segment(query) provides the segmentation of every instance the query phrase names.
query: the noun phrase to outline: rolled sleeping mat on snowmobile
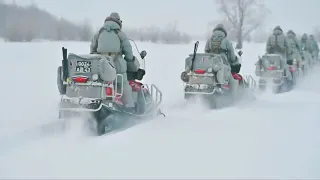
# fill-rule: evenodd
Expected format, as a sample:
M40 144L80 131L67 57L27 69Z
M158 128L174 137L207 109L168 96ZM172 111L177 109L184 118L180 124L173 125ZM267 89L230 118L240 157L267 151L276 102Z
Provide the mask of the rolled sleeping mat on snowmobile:
M187 83L189 81L189 77L187 73L188 72L182 72L181 75L181 79L182 81Z
M101 59L99 61L99 73L102 80L107 81L113 81L115 80L117 75L115 67L113 60L114 59L110 56L101 56Z

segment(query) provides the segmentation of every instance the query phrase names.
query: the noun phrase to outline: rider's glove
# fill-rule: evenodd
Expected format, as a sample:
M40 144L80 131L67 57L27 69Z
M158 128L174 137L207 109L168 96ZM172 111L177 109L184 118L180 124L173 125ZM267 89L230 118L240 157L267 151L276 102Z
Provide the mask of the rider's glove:
M138 80L142 80L142 79L145 74L145 70L143 69L141 69L139 68L136 74L136 79Z
M239 73L241 68L241 64L237 64L235 65L231 65L231 73Z

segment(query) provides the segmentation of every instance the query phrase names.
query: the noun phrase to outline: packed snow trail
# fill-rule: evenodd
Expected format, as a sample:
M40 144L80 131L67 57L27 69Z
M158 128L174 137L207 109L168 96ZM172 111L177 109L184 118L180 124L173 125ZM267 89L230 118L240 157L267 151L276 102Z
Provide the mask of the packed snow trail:
M185 57L192 52L193 45L162 45L138 43L140 50L144 49L148 51L146 82L155 84L163 91L164 97L163 108L168 118L160 118L135 126L120 133L99 137L88 136L79 130L82 122L81 118L73 121L75 127L67 132L47 135L33 131L36 127L57 122L57 106L59 99L58 91L56 85L56 69L61 61L61 45L67 46L70 52L80 53L88 52L88 43L42 43L0 43L0 49L4 51L0 56L1 60L4 86L1 90L0 153L0 178L38 178L47 179L52 178L77 179L118 178L127 179L150 178L154 179L175 178L185 179L222 178L320 178L320 158L319 119L320 95L317 74L313 74L292 92L277 95L267 94L258 97L258 100L249 104L214 111L210 111L198 103L182 106L183 98L180 74L183 69ZM264 46L255 44L247 44L244 50L242 72L254 73L254 66L258 53L262 53ZM199 50L203 49L204 43L200 43ZM20 53L14 53L18 48Z

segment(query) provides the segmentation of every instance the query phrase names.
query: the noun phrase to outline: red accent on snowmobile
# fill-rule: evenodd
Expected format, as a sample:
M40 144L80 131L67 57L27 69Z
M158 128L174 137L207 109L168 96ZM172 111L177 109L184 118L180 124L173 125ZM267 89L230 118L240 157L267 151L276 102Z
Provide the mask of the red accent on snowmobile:
M130 79L129 84L132 88L133 91L140 91L143 84L139 82L132 80L131 81Z
M106 96L112 96L112 88L111 87L107 87L106 86L105 91Z
M289 70L290 72L294 72L295 71L294 67L289 66Z
M267 68L270 72L271 71L275 70L275 67L269 67Z
M204 74L205 72L205 70L201 69L198 69L194 70L194 73L199 74Z
M112 96L113 94L113 89L110 87L106 87L105 90L105 95L108 96ZM111 81L106 81L105 83L109 85L109 86L113 84L113 82Z
M227 90L231 89L230 88L228 84L224 84L223 86L222 84L222 88L226 89Z
M134 80L129 80L129 84L132 88L132 90L138 92L136 91L141 91L142 86L143 84ZM121 99L121 96L120 95L116 95L114 99L114 102L120 105L124 105ZM147 91L147 89L145 89L143 90Z
M120 105L124 105L121 99L121 96L117 96L119 95L115 96L114 101L116 103Z
M73 77L72 80L77 83L86 83L87 82L89 78L88 77L78 76L77 77Z
M242 81L240 80L242 80L242 76L236 73L232 73L233 78L236 80Z

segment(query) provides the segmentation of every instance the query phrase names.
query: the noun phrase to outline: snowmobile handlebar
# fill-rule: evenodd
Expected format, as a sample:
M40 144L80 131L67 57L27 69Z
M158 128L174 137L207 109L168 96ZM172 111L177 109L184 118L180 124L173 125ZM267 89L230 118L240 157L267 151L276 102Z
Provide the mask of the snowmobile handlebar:
M193 70L194 63L196 56L199 43L199 41L197 41L194 46L194 48L193 57L192 57L190 70Z
M137 45L134 40L130 39L129 40L133 42L134 45L136 50L140 56L140 57L142 60L143 65L142 63L142 69L145 69L145 58L147 54L148 53L144 50L143 50L140 52Z

